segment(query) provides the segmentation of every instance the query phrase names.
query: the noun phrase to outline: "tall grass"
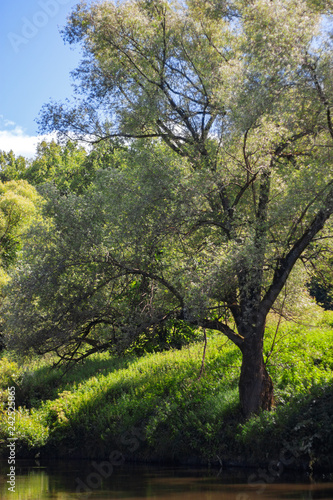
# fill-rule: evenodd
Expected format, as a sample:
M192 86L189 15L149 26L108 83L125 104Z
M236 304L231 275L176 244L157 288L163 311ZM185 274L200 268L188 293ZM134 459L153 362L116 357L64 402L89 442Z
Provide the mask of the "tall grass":
M309 404L314 399L328 401L322 413L322 425L327 425L327 413L330 407L330 385L333 379L333 313L324 313L313 328L286 322L281 325L277 335L275 322L268 324L264 355L269 358L267 365L275 384L277 408L271 414L254 417L248 422L242 422L238 397L238 382L241 360L239 351L222 336L209 333L203 376L199 376L202 359L203 345L195 344L177 350L145 355L139 358L133 357L115 358L105 353L96 355L62 376L59 370L52 368L55 359L49 358L18 364L8 355L2 358L0 368L0 384L3 408L6 400L6 388L10 385L16 386L17 404L21 407L17 414L18 452L21 456L37 454L80 457L104 457L113 449L123 450L127 433L141 432L140 445L130 457L143 460L183 460L194 456L213 461L218 457L260 455L263 445L262 436L268 438L273 453L278 453L281 435L288 437L300 418L299 409L310 412L308 428L296 432L300 435L314 430ZM0 448L4 449L4 443L8 433L4 419L0 424ZM273 354L269 354L274 340Z

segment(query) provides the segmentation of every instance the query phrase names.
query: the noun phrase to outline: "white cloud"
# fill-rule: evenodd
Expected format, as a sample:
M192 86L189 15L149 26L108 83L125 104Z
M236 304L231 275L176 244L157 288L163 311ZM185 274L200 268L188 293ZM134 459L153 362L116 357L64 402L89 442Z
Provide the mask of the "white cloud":
M27 158L31 159L35 157L37 150L37 145L44 140L49 142L53 140L57 141L57 132L45 135L36 135L34 136L26 134L23 128L11 120L7 119L2 115L0 113L0 151L8 152L12 150L16 156L22 155ZM83 147L89 152L91 148L90 141L89 142L90 137L87 135L87 141L78 141L78 144ZM75 142L75 136L71 137Z
M14 126L16 127L10 130L0 130L0 150L7 152L12 150L16 156L21 155L28 158L32 158L35 156L37 144L43 140L51 140L55 136L32 136L25 134L22 128L18 126ZM5 120L4 126L11 126L16 124L8 120Z
M14 126L15 124L16 123L10 120L4 120L4 123L6 127L10 126Z

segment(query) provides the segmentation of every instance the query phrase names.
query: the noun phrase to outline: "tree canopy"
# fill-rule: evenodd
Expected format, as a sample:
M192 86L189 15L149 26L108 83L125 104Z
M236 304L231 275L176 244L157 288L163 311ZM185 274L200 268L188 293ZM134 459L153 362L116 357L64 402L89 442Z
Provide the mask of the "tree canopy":
M78 102L74 105L52 103L45 105L40 122L43 131L57 130L61 134L96 143L118 141L107 168L86 194L61 197L49 188L47 209L52 221L43 228L38 246L31 245L27 250L30 261L14 281L13 292L17 298L22 289L20 314L8 316L9 340L41 351L54 350L70 360L127 341L172 319L192 326L219 330L240 348L243 358L239 388L242 407L246 415L261 408L270 409L273 403L273 384L263 361L263 341L266 318L302 259L310 258L312 247L326 226L333 211L332 138L331 102L333 98L331 41L322 28L322 16L329 8L328 3L282 0L271 2L265 0L216 2L203 0L176 2L134 0L118 4L107 2L77 5L63 33L66 42L83 46L82 64L74 73Z
M17 252L21 247L22 243L22 235L37 213L37 206L40 199L35 189L25 181L20 180L16 181L11 181L3 183L0 180L0 288L4 285L9 278L7 274L8 267L12 264L15 259Z
M16 157L13 151L6 152L4 151L0 151L0 181L5 182L12 180L16 180L24 178L25 173L28 161L22 156Z

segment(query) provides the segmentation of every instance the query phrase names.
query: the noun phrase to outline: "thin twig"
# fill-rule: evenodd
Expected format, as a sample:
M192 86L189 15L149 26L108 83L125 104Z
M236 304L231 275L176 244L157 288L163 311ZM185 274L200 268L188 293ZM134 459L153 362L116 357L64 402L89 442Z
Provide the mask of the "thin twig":
M272 354L276 343L276 340L279 329L283 315L283 311L286 299L287 294L286 285L285 287L285 292L283 300L279 314L279 317L273 340L270 351L268 353L266 358L265 365L266 365Z
M206 330L205 328L203 329L204 335L204 347L202 361L200 372L198 380L200 380L200 379L203 374L205 361L205 357L207 344L207 339Z

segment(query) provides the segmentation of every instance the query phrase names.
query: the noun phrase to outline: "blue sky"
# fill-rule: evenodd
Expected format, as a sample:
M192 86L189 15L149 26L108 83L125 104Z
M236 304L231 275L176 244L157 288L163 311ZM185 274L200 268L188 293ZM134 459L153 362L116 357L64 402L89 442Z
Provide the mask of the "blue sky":
M69 45L65 45L58 30L66 24L66 18L79 0L3 0L0 5L0 58L1 66L0 89L0 150L8 151L12 149L14 153L32 157L35 151L38 140L36 119L43 104L51 99L62 100L72 95L70 72L78 65L80 58L80 49L73 50Z

